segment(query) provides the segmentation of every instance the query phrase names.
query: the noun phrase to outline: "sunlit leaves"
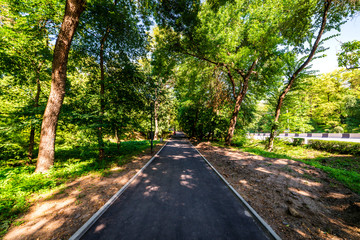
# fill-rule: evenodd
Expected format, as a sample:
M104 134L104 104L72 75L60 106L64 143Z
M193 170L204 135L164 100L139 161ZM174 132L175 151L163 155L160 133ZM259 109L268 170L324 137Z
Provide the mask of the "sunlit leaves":
M341 52L337 54L338 58L338 62L340 67L345 67L349 69L356 68L360 68L360 41L355 40L353 41L347 42L342 44L341 47L342 51Z

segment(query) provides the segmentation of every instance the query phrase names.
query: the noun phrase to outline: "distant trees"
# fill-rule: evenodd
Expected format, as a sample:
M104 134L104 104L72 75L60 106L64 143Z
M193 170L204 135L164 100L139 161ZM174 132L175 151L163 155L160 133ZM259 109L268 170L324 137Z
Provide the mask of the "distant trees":
M342 43L341 47L342 51L341 52L337 54L339 67L344 67L348 69L351 69L360 68L360 41L356 40L348 42Z
M281 132L289 130L293 132L301 133L310 132L358 132L360 129L359 112L360 107L358 82L360 73L358 69L348 71L344 69L340 69L327 74L323 74L319 76L311 76L300 79L289 93L284 101L283 112L279 118L278 131ZM260 114L248 130L255 132L269 132L272 122L270 113L274 111L275 104L275 98L272 97L265 103L260 104L257 113Z
M207 64L196 59L191 60L179 66L176 73L177 82L175 86L176 93L179 100L178 115L178 121L181 128L191 137L195 137L201 139L218 139L225 138L228 125L228 117L231 112L231 102L227 87L224 81L222 72L213 68Z

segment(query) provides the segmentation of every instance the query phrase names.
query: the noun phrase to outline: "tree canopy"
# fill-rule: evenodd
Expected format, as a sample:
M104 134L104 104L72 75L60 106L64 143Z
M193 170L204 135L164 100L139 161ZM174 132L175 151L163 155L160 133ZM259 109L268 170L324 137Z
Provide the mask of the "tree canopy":
M358 40L342 44L342 52L338 54L339 65L348 68L347 72L340 71L319 77L307 69L307 56L320 57L325 50L321 45L326 39L316 38L322 25L324 32L337 29L359 10L359 1L296 0L246 1L242 0L222 1L199 1L189 0L173 1L69 0L65 2L55 0L47 1L39 0L17 1L1 0L1 23L0 55L1 83L0 96L2 103L0 124L2 129L3 149L27 155L30 164L38 151L43 156L42 149L52 149L44 159L52 159L42 171L48 170L55 159L55 145L64 143L65 139L73 133L77 143L83 138L97 142L101 162L106 158L106 142L115 140L119 145L122 139L138 136L148 138L151 125L155 127L155 137L160 137L171 128L181 128L192 137L225 140L230 144L233 138L250 131L270 131L274 118L270 112L275 110L278 97L295 74L297 81L283 103L284 110L279 121L279 131L334 131L341 128L345 131L357 131L358 81ZM52 121L52 137L43 138L43 147L38 148L40 127L43 123L42 137L48 132L45 119L52 119L45 110L47 98L49 107L54 102L57 110ZM67 25L64 21L67 15L76 14L78 23ZM79 7L77 12L69 13L71 3ZM56 73L57 66L61 71L58 79ZM53 87L60 87L57 94ZM60 45L69 40L69 45ZM311 47L317 41L316 49Z

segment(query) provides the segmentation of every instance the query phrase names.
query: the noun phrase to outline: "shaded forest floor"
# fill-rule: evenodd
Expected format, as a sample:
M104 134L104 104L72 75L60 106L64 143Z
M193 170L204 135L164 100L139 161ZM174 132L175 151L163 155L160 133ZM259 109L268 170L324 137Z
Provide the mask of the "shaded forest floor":
M360 239L360 196L336 180L330 178L328 174L319 169L301 162L279 157L275 158L265 157L248 153L232 148L227 148L208 142L202 142L195 145L198 149L245 199L283 239Z
M152 155L149 148L139 154L126 157L120 166L113 165L112 167L96 172L92 171L80 177L70 180L56 189L45 193L34 193L29 200L30 204L28 211L20 216L11 226L4 237L4 239L67 239L74 233L101 207L124 185L135 175L138 170L142 168L145 163L150 160ZM163 144L157 144L154 150L154 154L160 149Z

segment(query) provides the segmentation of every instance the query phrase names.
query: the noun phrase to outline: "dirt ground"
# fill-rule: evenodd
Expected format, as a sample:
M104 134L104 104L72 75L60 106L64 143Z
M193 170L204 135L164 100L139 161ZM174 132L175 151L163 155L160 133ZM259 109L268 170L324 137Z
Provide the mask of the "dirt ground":
M46 195L34 196L34 203L26 214L16 221L20 225L14 224L4 237L4 240L18 240L31 239L50 240L67 239L74 233L123 186L150 160L151 156L150 151L146 151L141 155L134 157L133 161L121 167L113 168L108 176L104 177L92 174L80 178L67 184L64 188L54 193ZM154 154L162 147L158 144L155 149Z
M354 193L340 183L330 178L320 170L300 162L284 159L277 159L267 158L224 148L211 146L211 144L202 142L196 147L273 229L283 239L360 239L360 196Z

